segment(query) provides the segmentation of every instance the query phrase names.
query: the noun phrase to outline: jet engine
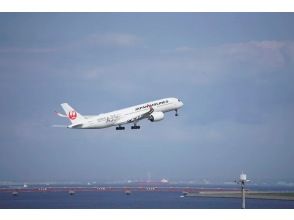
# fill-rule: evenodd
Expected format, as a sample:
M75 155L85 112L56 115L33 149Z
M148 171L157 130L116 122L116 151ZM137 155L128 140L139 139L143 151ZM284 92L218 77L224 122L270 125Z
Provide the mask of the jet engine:
M164 117L164 113L162 112L154 112L149 116L149 120L152 122L159 121L163 119Z

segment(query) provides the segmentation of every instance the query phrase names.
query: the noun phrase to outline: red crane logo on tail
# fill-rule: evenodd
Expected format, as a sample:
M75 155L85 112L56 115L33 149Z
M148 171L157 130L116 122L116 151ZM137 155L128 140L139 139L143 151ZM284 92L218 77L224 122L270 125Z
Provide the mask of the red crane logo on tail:
M77 113L74 111L70 111L68 114L69 119L74 120L77 118Z

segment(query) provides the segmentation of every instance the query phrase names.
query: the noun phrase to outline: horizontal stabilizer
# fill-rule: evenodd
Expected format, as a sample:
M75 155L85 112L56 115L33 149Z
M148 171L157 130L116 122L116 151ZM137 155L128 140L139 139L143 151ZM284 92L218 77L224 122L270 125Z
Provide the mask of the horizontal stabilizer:
M66 117L67 119L67 116L63 114L56 111L55 110L56 115L60 116L61 117Z
M52 127L66 128L69 126L66 125L52 125Z

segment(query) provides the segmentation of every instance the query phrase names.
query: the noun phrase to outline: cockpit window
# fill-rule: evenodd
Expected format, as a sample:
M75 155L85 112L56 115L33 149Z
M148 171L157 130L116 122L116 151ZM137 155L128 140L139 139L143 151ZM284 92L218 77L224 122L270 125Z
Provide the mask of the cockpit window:
M181 102L180 98L179 100L178 98L178 102Z

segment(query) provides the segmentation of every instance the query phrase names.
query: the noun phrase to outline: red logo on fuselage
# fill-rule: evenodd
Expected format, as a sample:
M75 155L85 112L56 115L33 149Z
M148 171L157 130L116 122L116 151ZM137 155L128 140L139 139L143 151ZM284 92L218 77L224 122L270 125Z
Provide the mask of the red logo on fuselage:
M69 119L73 120L77 118L77 113L74 111L70 111L68 114Z

